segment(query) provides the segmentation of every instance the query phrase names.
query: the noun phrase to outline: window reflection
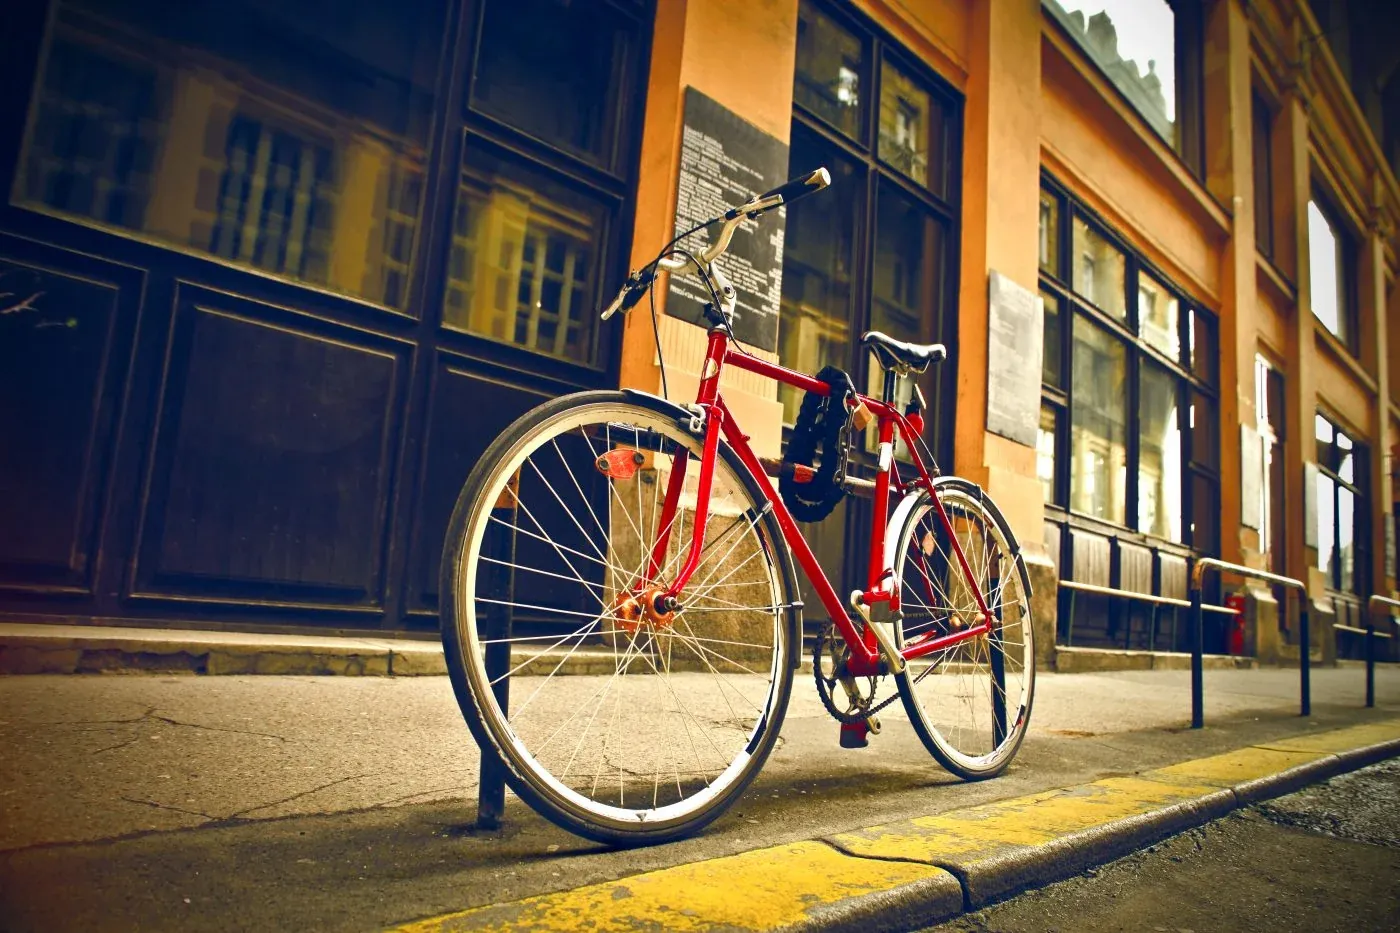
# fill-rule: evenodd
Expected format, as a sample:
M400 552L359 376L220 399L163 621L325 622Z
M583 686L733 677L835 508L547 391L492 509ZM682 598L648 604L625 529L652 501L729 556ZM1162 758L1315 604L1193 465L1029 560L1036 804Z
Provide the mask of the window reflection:
M1059 277L1059 199L1043 190L1040 194L1039 209L1039 266L1041 270L1054 276Z
M1163 284L1142 273L1139 277L1138 299L1139 327L1144 340L1174 360L1181 359L1180 312L1178 299L1169 292Z
M1176 379L1165 370L1150 364L1144 364L1141 378L1141 407L1138 468L1138 530L1177 542L1181 542L1183 509L1182 438L1178 414L1178 391Z
M865 72L863 43L811 4L804 0L799 9L796 70L794 90L795 101L852 138L863 138L861 77Z
M1049 406L1042 406L1037 437L1037 476L1042 486L1043 501L1048 504L1055 503L1055 448L1059 418L1059 411Z
M605 212L599 204L518 165L480 152L469 139L454 214L443 324L568 359L586 362L590 355L590 329L595 310L594 291L595 265Z
M568 0L487 0L482 22L479 58L472 87L474 105L550 143L610 163L612 131L617 111L615 63L627 60L627 34L605 5L573 3Z
M1073 228L1073 249L1074 253L1073 286L1076 292L1101 309L1119 318L1126 318L1125 278L1126 262L1124 255L1097 231L1081 218L1075 216Z
M930 154L936 155L942 139L942 113L938 103L904 71L887 60L882 65L879 125L879 154L881 158L919 184L927 184L936 191L942 191L941 179L929 177Z
M1044 307L1042 379L1044 383L1058 387L1063 386L1062 333L1063 324L1061 319L1060 300L1056 295L1042 290L1040 293Z
M936 340L933 319L934 303L941 279L942 227L930 214L890 183L884 182L879 189L876 219L871 328L900 340L922 343ZM868 392L878 397L883 379L879 366L869 365ZM898 404L901 408L913 396L910 379L899 380ZM896 446L897 455L908 456L901 439Z
M779 360L785 365L812 374L828 364L846 367L850 356L851 283L855 259L854 219L863 188L855 168L812 131L794 124L790 160L791 176L825 165L832 174L833 185L819 197L806 198L787 207L779 333ZM779 394L787 424L794 422L803 393L791 386L780 385Z
M1310 201L1308 207L1308 225L1310 296L1312 312L1328 330L1344 342L1350 341L1342 294L1342 275L1341 244L1329 219L1315 201Z
M237 5L161 4L143 0L62 0L55 13L34 118L15 187L18 200L152 237L165 242L394 307L405 307L422 209L422 186L445 0L347 0L329 17L318 0L251 0Z
M1044 5L1055 15L1154 129L1166 140L1176 141L1176 88L1175 14L1167 0L1044 0Z
M1073 368L1074 402L1071 413L1071 508L1076 511L1119 524L1125 523L1126 499L1126 355L1124 346L1107 332L1080 316L1074 320Z
M1335 483L1333 479L1319 471L1316 477L1317 516L1318 524L1318 553L1317 566L1328 573L1328 580L1335 588L1335 583L1332 572L1336 538L1335 515Z

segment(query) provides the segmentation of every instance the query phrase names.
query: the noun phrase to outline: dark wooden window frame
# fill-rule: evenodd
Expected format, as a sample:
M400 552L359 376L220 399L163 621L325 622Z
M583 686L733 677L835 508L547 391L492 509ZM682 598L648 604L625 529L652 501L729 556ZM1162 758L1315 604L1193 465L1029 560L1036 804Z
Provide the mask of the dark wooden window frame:
M1139 275L1145 272L1167 287L1180 304L1179 333L1183 353L1187 353L1191 310L1203 317L1203 324L1216 334L1218 323L1213 312L1188 297L1188 293L1148 260L1096 213L1081 202L1050 174L1042 173L1042 190L1057 200L1059 256L1055 274L1039 271L1040 290L1055 296L1060 304L1060 354L1064 387L1042 384L1042 405L1058 412L1055 444L1053 501L1045 504L1049 518L1168 548L1189 548L1199 551L1204 534L1192 533L1196 479L1204 480L1218 501L1220 490L1219 451L1214 464L1197 458L1195 434L1188 423L1192 393L1198 393L1214 406L1218 435L1219 395L1214 379L1204 379L1179 360L1173 360L1138 334L1137 288ZM1126 460L1125 521L1122 526L1070 510L1070 416L1074 402L1072 363L1074 316L1082 316L1120 342L1127 353L1128 398L1125 431ZM1143 362L1148 361L1167 370L1178 382L1178 422L1183 437L1182 490L1183 542L1172 542L1137 530L1138 475L1141 422L1140 385ZM1128 319L1120 320L1077 295L1070 284L1072 269L1072 222L1078 216L1126 256L1125 287L1128 299ZM1213 341L1212 353L1218 352L1218 340Z
M1316 460L1319 474L1333 482L1332 527L1335 567L1323 569L1329 591L1349 597L1364 597L1370 592L1369 583L1372 576L1369 502L1370 478L1370 447L1358 439L1361 435L1325 409L1319 408L1315 414L1331 425L1334 440L1330 442L1317 441ZM1354 563L1352 586L1344 590L1341 580L1339 491L1344 488L1354 495L1353 530ZM1342 434L1352 441L1353 481L1348 481L1341 477L1338 469L1342 451L1334 438Z
M1353 357L1360 357L1361 331L1358 284L1358 239L1344 212L1337 207L1337 200L1320 182L1314 181L1309 199L1318 206L1337 241L1339 255L1337 273L1339 281L1339 324L1343 331L1341 335L1334 333L1314 313L1314 319L1344 346Z
M1273 158L1273 128L1275 117L1274 110L1257 89L1251 93L1251 128L1252 165L1256 250L1272 263L1276 256L1274 205L1275 189Z

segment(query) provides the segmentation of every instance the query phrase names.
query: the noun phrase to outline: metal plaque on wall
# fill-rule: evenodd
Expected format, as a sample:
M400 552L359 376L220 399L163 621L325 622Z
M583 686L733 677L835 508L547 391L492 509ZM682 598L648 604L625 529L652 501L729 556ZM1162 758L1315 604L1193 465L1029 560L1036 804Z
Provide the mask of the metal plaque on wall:
M988 386L986 422L988 430L1027 446L1035 446L1037 441L1042 373L1043 333L1043 301L1037 293L1023 287L995 270L991 270L989 284Z
M788 146L692 88L686 88L675 235L787 180ZM783 255L785 207L756 220L744 220L719 264L738 294L733 324L735 336L744 343L772 352L777 346ZM703 326L703 305L711 299L704 285L693 275L671 275L666 310L668 314ZM696 254L708 244L711 230L701 230L679 245Z

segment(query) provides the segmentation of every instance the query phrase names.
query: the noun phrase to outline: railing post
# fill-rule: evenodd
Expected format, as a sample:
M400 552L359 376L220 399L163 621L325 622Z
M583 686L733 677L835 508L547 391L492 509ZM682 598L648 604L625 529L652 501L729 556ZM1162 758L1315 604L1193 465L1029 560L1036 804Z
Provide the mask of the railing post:
M1311 716L1310 680L1310 667L1311 663L1310 650L1309 604L1311 600L1305 587L1298 591L1300 608L1299 627L1300 678L1301 716Z
M1374 707L1374 679L1375 645L1374 617L1368 607L1365 641L1365 707L1370 708Z
M1203 728L1204 719L1203 702L1203 625L1202 586L1197 581L1192 589L1191 596L1192 630L1193 634L1191 666L1192 729Z

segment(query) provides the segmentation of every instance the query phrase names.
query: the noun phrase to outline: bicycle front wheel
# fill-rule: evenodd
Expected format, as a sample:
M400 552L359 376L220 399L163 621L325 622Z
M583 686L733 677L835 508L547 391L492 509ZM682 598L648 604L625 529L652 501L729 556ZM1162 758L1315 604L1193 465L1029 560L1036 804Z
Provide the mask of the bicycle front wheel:
M926 491L901 524L896 563L903 617L894 635L901 650L945 638L950 644L910 661L896 679L906 710L925 746L945 768L968 780L991 778L1002 772L1017 753L1028 727L1034 691L1034 634L1031 618L1029 577L1014 536L997 508L977 485L955 478L935 480L935 490L948 518L946 526ZM985 619L976 600L979 592L993 619L988 631L959 641L952 637L981 625ZM951 543L956 540L972 574L965 573Z
M673 579L687 556L695 527L702 442L678 422L674 408L617 392L592 392L556 399L518 419L486 452L463 488L448 531L442 578L443 634L450 675L465 717L482 749L502 762L509 786L542 815L587 838L624 845L659 842L695 831L718 816L753 778L777 739L791 685L797 611L790 603L791 573L777 523L749 474L724 444L716 458L699 565L670 613L659 609L655 598ZM669 521L662 520L668 498L676 502Z

